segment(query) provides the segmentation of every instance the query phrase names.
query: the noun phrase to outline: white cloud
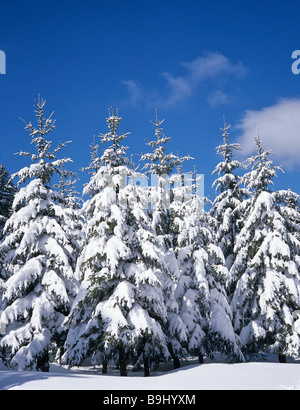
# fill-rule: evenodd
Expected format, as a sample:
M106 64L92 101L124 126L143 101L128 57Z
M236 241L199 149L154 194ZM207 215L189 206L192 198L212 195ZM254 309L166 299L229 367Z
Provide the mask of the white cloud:
M183 75L177 76L169 72L164 72L159 75L165 79L165 88L159 92L152 90L147 92L143 89L133 80L126 81L122 82L127 86L129 94L129 100L133 103L144 101L147 105L166 106L164 107L174 106L186 100L197 92L200 86L210 81L211 90L208 96L204 96L212 106L222 104L226 104L230 101L226 92L220 88L220 84L224 79L233 78L238 78L243 77L246 73L246 68L241 62L235 63L219 52L206 52L192 61L181 64L185 71ZM219 84L216 90L216 80Z
M182 63L187 68L189 72L189 76L192 81L197 83L209 78L211 79L222 76L226 75L231 75L241 77L246 74L246 69L242 63L234 63L230 61L227 57L222 54L218 52L206 52L201 56L197 58L193 61L189 63Z
M300 99L281 99L277 104L257 110L247 110L236 128L240 131L239 141L244 154L248 155L255 152L254 139L258 133L258 129L264 148L270 148L277 156L277 162L290 168L300 165Z

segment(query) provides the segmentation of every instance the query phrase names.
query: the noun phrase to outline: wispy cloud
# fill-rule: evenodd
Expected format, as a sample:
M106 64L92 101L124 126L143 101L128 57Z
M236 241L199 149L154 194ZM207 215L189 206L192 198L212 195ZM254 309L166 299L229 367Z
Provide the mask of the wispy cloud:
M165 95L160 95L160 103L167 106L170 105L174 105L192 95L193 91L192 83L188 77L182 77L180 76L176 77L167 72L161 74L166 79L166 91Z
M225 80L231 78L240 78L245 76L247 71L244 65L240 62L232 62L229 58L218 52L207 52L190 62L185 62L180 65L185 69L185 74L177 76L169 72L160 73L159 75L165 79L165 83L162 91L158 92L154 89L150 90L140 86L136 81L130 80L122 82L126 85L128 92L128 102L135 104L143 102L150 106L157 105L168 107L175 106L201 91L203 98L207 99L208 103L213 106L221 104L227 104L231 99L229 95L224 88ZM200 87L209 83L210 87L210 93L205 90Z
M207 98L208 103L213 107L215 107L221 105L225 105L231 103L234 99L234 97L225 92L221 90L217 89L210 93Z
M290 169L300 166L300 99L293 98L291 99L282 99L277 103L271 106L262 108L261 110L247 110L242 118L236 128L240 133L239 140L245 156L255 152L254 139L258 133L258 129L264 148L270 148L277 156L279 163Z
M230 75L238 77L243 77L246 73L246 69L244 65L240 62L236 63L231 62L227 57L222 54L218 52L206 52L201 56L197 58L193 61L189 63L183 63L183 66L185 66L189 72L189 76L191 80L195 83L197 83L207 79L213 79L222 76L226 76Z
M141 101L143 97L143 90L135 81L129 80L121 82L127 87L128 95L128 101L129 103L134 105Z

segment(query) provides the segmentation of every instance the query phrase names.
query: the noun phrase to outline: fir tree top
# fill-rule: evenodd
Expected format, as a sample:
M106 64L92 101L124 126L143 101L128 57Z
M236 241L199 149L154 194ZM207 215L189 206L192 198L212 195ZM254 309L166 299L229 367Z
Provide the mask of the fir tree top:
M252 156L247 160L247 164L251 166L251 171L245 174L243 178L244 182L248 189L254 191L254 196L257 197L261 192L265 191L270 192L269 185L273 185L273 178L277 176L277 171L281 171L284 172L281 167L274 165L272 160L268 157L275 154L269 149L262 149L262 142L259 134L255 139L255 143L257 150L257 154Z
M109 165L113 167L117 167L119 166L126 165L130 162L126 156L126 152L129 147L121 145L121 142L126 138L129 133L125 133L117 134L118 129L122 120L122 119L118 114L118 109L115 114L112 108L109 111L109 115L107 119L106 119L108 127L110 131L108 133L99 135L101 138L101 143L113 143L104 152L103 156L101 158L101 162L105 165Z
M238 181L238 177L233 174L234 170L242 166L242 164L238 161L233 159L233 152L241 150L240 144L236 143L229 143L229 132L231 125L226 123L224 117L224 127L219 129L223 132L223 141L224 143L216 148L218 154L222 156L223 160L216 167L212 174L217 173L219 178L216 179L213 184L217 191L223 192L229 189L234 189L237 185Z
M58 159L56 155L60 150L66 146L70 141L63 143L59 143L58 147L51 151L52 141L46 141L45 136L55 129L55 120L52 119L53 113L47 118L45 118L44 111L46 100L42 99L38 94L38 99L34 105L37 121L37 126L33 125L31 121L28 123L23 120L26 124L25 128L31 136L31 144L35 144L37 153L33 154L27 152L21 151L17 154L21 156L27 156L31 158L32 162L37 164L31 164L30 167L25 167L18 172L12 175L12 178L19 177L18 186L30 179L35 178L39 178L45 186L50 183L51 178L56 172L62 175L68 173L67 171L63 169L65 163L72 162L70 158Z
M160 176L166 175L170 175L174 168L180 164L184 158L180 162L178 157L172 153L166 155L166 145L171 139L171 137L168 137L163 134L161 126L165 120L158 120L157 108L156 110L156 118L155 122L150 121L156 128L155 132L156 140L148 141L147 144L153 148L153 152L149 153L143 154L141 160L150 160L150 163L145 164L144 169L147 169L146 174L154 174ZM189 159L189 157L185 157L185 159Z

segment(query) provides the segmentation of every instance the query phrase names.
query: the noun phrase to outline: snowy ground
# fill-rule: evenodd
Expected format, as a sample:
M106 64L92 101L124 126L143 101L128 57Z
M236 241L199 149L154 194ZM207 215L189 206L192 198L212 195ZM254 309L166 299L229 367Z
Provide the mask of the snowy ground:
M256 362L236 364L229 364L212 362L202 365L193 364L184 366L180 369L161 373L155 373L149 378L141 377L141 374L129 372L127 377L120 377L113 371L107 375L101 375L99 370L91 368L80 368L69 370L52 365L49 373L33 372L15 372L6 370L1 365L0 378L0 390L7 390L125 390L146 390L150 393L159 390L171 391L207 390L300 390L300 362L283 364L272 362Z

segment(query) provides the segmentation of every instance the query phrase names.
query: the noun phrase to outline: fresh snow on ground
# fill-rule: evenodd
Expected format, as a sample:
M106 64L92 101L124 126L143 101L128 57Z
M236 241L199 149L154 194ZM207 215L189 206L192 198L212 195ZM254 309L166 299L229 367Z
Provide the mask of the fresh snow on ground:
M25 372L9 371L2 367L0 373L0 390L128 390L146 390L150 393L156 390L176 391L201 390L300 390L300 363L295 362L284 364L269 362L254 362L235 364L229 364L212 362L200 365L196 364L188 365L176 370L154 373L151 377L145 378L139 373L128 372L128 377L120 377L113 370L110 374L102 375L98 369L88 368L78 368L71 370L52 365L49 373L29 371Z

